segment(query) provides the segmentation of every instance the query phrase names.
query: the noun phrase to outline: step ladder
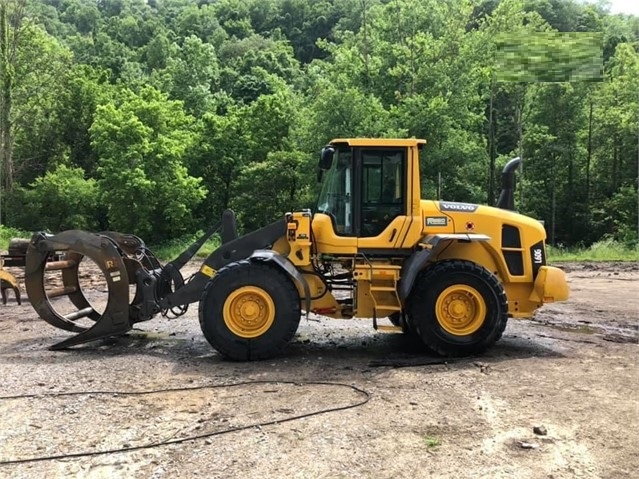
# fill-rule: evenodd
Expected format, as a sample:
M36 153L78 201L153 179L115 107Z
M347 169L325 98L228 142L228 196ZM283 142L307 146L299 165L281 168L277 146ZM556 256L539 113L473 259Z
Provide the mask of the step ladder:
M374 304L374 310L373 321L374 329L386 332L401 332L403 327L392 325L380 325L376 322L379 310L402 312L401 302L398 293L398 284L401 266L395 265L380 265L380 267L375 267L371 266L370 294Z

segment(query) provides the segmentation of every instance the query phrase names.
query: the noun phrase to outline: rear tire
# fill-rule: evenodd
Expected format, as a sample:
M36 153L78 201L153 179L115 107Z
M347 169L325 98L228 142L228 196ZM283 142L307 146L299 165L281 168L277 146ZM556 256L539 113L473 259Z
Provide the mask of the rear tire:
M199 304L199 318L202 331L208 342L226 358L241 361L265 359L281 354L297 331L301 314L299 294L291 279L276 266L263 262L251 262L246 260L230 264L220 270L207 284Z
M410 319L423 343L432 350L443 356L465 356L482 352L496 343L501 337L508 319L508 305L504 288L494 275L482 267L469 261L455 260L447 260L435 264L420 273L408 299L408 312Z

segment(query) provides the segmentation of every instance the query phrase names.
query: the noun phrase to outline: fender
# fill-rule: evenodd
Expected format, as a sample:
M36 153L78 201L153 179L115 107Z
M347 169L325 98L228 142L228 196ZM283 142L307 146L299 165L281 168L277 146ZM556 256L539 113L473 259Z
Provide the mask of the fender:
M308 284L301 273L297 269L289 259L273 250L256 250L249 258L250 261L262 261L271 262L275 264L285 272L293 281L293 282L304 290L305 312L306 310L307 318L310 311L311 296Z
M425 236L420 243L428 246L424 249L415 252L405 261L401 271L401 278L399 282L399 293L400 299L404 304L411 291L415 280L418 274L426 265L432 255L440 250L450 241L472 242L475 241L489 241L491 237L481 234L437 234Z

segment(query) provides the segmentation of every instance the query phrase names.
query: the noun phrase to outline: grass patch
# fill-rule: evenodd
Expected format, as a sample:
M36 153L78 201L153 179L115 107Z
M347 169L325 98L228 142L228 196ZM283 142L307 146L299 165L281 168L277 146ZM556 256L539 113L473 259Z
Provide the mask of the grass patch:
M188 235L172 240L166 242L159 245L149 246L151 250L160 261L165 262L175 259L201 236L204 232L199 232L192 235ZM193 258L204 258L211 254L214 250L218 248L221 242L219 236L215 234L205 242L201 249L196 254Z
M14 228L8 227L0 224L0 251L6 251L8 248L11 239L16 238L31 238L33 232L28 232Z
M432 448L441 445L441 440L438 438L429 436L425 436L423 439L425 444L428 448Z
M639 261L639 246L631 247L615 241L611 239L605 239L592 244L589 248L577 247L556 247L548 246L548 255L550 262L567 262L590 261Z

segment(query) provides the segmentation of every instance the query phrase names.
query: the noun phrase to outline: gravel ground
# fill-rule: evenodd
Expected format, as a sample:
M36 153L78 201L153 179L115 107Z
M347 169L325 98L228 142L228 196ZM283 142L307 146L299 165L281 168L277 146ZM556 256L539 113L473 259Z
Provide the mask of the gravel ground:
M28 303L0 306L0 478L93 478L397 478L634 478L639 467L639 377L637 367L637 339L639 335L639 267L626 263L581 263L565 265L573 294L569 302L547 305L530 321L510 321L502 340L484 356L446 362L424 354L408 337L374 332L369 320L338 321L315 316L302 320L297 336L283 358L251 363L224 362L210 347L199 330L196 305L179 319L155 318L123 337L56 352L46 348L70 335L41 321ZM105 291L96 278L87 294L97 297Z

